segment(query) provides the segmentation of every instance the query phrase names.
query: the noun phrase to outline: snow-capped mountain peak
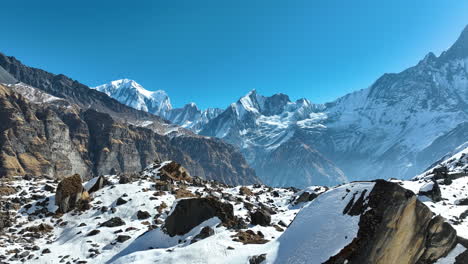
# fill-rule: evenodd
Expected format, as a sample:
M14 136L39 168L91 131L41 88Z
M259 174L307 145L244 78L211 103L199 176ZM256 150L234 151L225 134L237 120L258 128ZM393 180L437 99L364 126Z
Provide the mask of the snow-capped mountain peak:
M166 92L162 90L151 91L147 90L142 86L133 80L127 79L119 79L106 84L95 87L93 88L107 94L122 103L137 109L149 112L154 114L163 116L168 111L172 109L172 106L169 98Z

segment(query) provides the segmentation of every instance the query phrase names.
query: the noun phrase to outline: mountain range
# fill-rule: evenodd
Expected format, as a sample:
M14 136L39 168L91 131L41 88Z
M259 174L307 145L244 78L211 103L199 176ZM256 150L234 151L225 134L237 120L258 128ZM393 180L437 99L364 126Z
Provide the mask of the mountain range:
M171 124L158 116L125 105L112 98L62 74L54 74L24 65L17 59L0 53L0 114L2 122L0 126L0 178L22 175L36 176L43 175L60 179L76 172L85 180L102 174L119 173L131 173L141 170L154 161L170 159L183 164L193 175L230 184L255 183L259 182L253 169L251 169L241 154L232 146L218 139L201 136L179 126Z
M237 147L264 182L276 186L307 186L313 184L332 185L351 180L371 179L384 177L407 178L420 172L451 150L465 141L468 135L468 28L467 26L452 47L438 56L430 53L416 65L399 73L385 74L367 88L346 95L332 102L324 104L315 104L304 98L293 102L286 94L263 96L253 90L223 110L217 109L200 110L192 103L182 108L173 109L165 92L159 91L154 93L164 95L156 100L148 101L138 99L150 93L134 81L122 80L95 88L107 93L109 85L113 87L109 95L130 106L149 111L199 134L219 138Z

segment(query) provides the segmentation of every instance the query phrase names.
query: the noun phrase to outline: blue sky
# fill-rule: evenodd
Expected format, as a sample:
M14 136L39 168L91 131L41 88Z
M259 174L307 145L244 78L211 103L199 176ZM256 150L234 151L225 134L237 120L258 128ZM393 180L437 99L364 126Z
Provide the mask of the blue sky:
M267 0L228 0L114 1L50 1L49 0L2 1L2 32L0 36L0 52L16 57L26 64L55 73L63 73L88 85L93 86L122 78L134 79L149 90L163 89L167 91L174 105L179 106L192 101L203 107L225 107L253 88L265 96L280 92L288 94L293 100L304 97L319 103L331 101L347 93L367 87L385 72L398 72L415 64L431 50L437 54L449 47L468 23L468 1L452 0L394 0L390 1L294 0L287 1Z

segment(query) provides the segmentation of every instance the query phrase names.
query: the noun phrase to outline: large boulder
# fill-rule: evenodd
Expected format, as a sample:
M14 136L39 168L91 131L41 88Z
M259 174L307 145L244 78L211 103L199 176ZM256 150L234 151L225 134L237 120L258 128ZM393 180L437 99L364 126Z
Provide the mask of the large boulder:
M260 209L250 214L251 222L252 225L254 225L269 226L271 223L271 215L265 210Z
M76 208L79 204L79 203L83 196L84 189L82 185L82 180L80 175L76 174L69 177L64 178L58 185L56 192L55 199L55 204L59 207L57 212L61 213L65 213L70 211Z
M344 213L352 215L360 215L359 226L357 237L337 254L329 259L326 264L335 264L374 263L379 264L403 263L420 264L431 263L447 254L457 243L456 231L439 216L435 217L429 208L419 201L414 193L394 183L378 180L367 199L359 199L355 202L351 201Z
M236 219L233 212L233 207L230 203L225 203L213 198L194 198L192 199L186 199L178 201L170 215L166 219L164 227L166 231L170 236L183 235L210 218L217 217L227 226L235 225Z
M191 177L188 171L183 166L176 162L172 161L162 166L159 170L159 176L161 180L166 181L179 181L183 180L187 181L191 181Z

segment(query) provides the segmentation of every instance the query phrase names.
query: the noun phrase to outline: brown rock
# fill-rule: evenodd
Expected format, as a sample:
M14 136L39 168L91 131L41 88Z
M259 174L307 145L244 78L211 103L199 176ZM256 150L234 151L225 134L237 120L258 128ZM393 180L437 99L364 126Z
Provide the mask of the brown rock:
M65 213L75 208L82 197L82 193L84 189L83 190L82 181L80 175L76 174L66 178L61 181L58 185L56 192L55 200L55 204L59 207L57 212Z
M345 209L343 213L360 216L359 228L357 237L336 255L332 257L325 263L330 264L342 264L346 260L348 264L369 263L383 264L404 263L419 264L432 263L449 252L455 245L457 240L456 231L439 216L434 218L430 209L418 200L414 193L401 187L397 184L381 180L377 180L374 187L368 197L367 206L363 206L364 200L360 197Z
M191 177L188 171L178 163L173 161L169 163L160 168L159 173L160 179L164 181L183 181L181 180L187 181L191 181Z

